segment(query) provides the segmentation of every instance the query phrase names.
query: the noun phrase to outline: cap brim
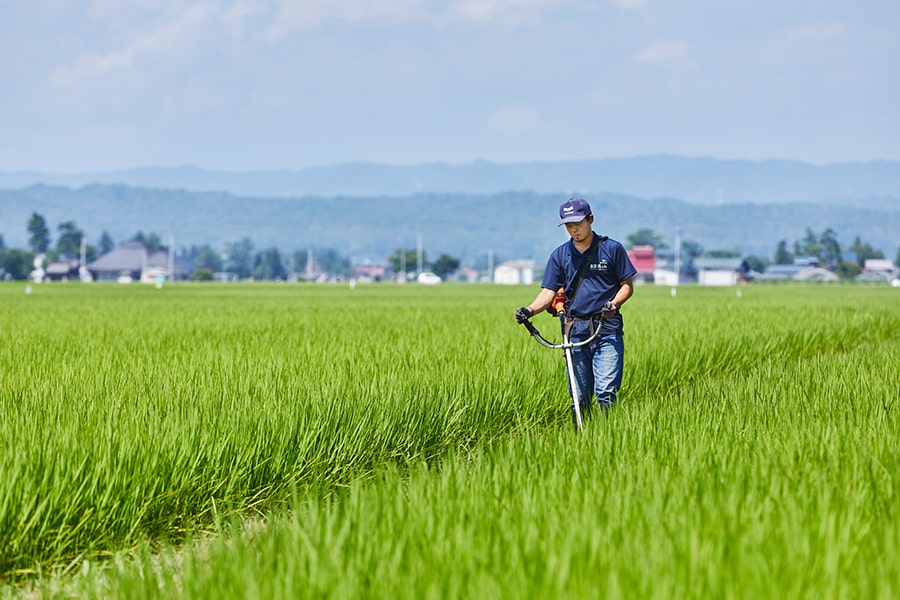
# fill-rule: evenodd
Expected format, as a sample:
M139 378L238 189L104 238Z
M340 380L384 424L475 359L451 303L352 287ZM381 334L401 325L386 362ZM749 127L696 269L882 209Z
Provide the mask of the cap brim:
M561 226L567 223L576 223L581 221L587 218L587 216L574 216L570 217L562 218L558 226Z

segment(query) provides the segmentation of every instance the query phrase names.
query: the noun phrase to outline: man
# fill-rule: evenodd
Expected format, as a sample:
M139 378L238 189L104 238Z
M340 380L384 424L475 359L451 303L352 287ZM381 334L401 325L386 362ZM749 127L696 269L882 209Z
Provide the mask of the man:
M608 414L609 408L614 405L622 380L624 352L621 307L633 294L633 277L637 272L620 242L597 234L591 229L594 219L589 203L581 198L573 197L562 204L559 209L560 225L565 225L571 239L554 250L549 257L539 293L530 305L517 308L514 316L520 324L539 312L550 309L559 288L564 288L566 293L565 309L567 318L571 320L570 341L575 342L589 338L603 320L601 332L592 343L572 349L572 359L581 413L587 416L590 412L592 394L596 395L599 406ZM574 400L572 408L574 419Z

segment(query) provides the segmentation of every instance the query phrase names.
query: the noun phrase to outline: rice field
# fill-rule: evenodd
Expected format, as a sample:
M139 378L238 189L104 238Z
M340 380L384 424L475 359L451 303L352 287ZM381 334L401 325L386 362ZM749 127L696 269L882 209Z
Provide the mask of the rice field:
M626 371L618 408L575 434L570 422L561 354L536 345L512 317L513 308L532 299L535 287L376 285L358 287L259 284L139 286L56 284L33 286L0 284L0 574L3 596L287 598L302 597L445 598L899 597L900 585L900 292L887 287L836 285L771 285L730 288L640 287L625 309ZM552 317L534 319L548 338L559 329Z

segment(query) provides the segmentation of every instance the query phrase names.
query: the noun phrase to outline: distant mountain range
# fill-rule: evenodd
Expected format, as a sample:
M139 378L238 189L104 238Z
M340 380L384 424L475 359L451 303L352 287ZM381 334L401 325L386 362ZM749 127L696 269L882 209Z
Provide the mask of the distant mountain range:
M524 191L554 195L614 193L646 198L674 198L701 204L777 204L803 202L855 205L900 198L900 162L839 163L819 166L806 163L778 160L757 162L668 156L651 156L600 160L504 164L481 161L461 165L431 164L404 166L358 163L290 170L252 171L213 171L194 167L148 168L121 171L69 174L32 172L0 172L0 188L17 189L40 183L76 187L98 183L176 190L228 192L235 195L257 197L406 196L419 193L493 194Z
M292 171L218 172L189 167L78 174L0 173L0 225L7 246L26 246L28 219L33 211L44 215L54 235L60 222L73 220L94 243L105 230L118 242L139 232L175 235L176 245L212 245L220 250L225 244L248 236L258 248L276 246L285 253L310 247L330 247L357 260L381 261L397 246L414 247L420 235L429 258L445 252L473 264L492 252L496 260L533 257L542 262L551 248L565 239L565 232L556 228L557 205L572 193L590 200L597 216L596 230L622 240L639 229L653 229L672 245L678 227L684 239L698 242L707 249L734 249L746 254L771 256L780 240L802 240L808 227L817 233L832 227L842 245L849 246L857 236L894 259L900 239L900 162L849 163L820 166L784 161L726 161L661 156L549 163L390 166L370 164L349 164Z

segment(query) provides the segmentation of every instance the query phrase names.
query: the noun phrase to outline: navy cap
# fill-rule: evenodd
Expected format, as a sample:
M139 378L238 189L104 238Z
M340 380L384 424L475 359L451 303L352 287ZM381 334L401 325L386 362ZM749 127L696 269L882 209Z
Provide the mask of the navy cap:
M559 211L560 221L559 226L569 223L579 222L588 216L592 214L591 208L588 202L581 198L574 197L569 199L560 206Z

